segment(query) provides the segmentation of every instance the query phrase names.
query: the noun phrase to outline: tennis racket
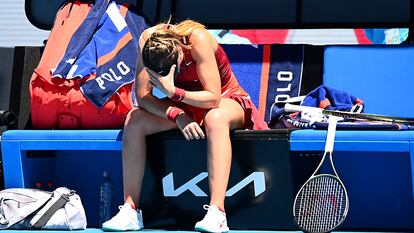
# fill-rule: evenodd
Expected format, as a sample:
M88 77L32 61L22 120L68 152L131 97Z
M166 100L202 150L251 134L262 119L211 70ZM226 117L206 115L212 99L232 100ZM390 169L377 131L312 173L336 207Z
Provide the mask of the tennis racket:
M385 115L375 114L357 113L349 112L334 110L327 110L320 108L313 107L307 106L302 106L286 103L284 108L286 112L312 112L319 113L330 116L334 116L341 117L345 119L363 120L376 121L395 123L410 125L414 125L414 118L409 118L389 116Z
M345 219L348 212L349 204L347 192L344 185L340 179L333 164L332 156L336 127L336 125L339 118L331 115L328 120L328 131L326 141L324 154L320 163L312 175L300 189L295 198L293 207L294 219L298 227L305 232L316 233L329 232L339 227ZM319 174L319 172L326 159L327 155L329 156L330 164L334 174Z

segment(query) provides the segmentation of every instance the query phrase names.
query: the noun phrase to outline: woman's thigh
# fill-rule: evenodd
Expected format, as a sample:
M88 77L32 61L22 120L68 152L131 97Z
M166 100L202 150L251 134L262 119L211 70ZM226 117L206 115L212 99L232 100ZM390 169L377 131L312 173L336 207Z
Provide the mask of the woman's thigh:
M144 132L141 132L147 135L152 134L159 132L166 131L172 129L177 128L176 124L166 119L156 115L150 113L138 108L134 108L134 109L130 111L127 117L126 122L126 127L129 128L138 128Z
M229 128L232 129L243 128L244 124L245 116L245 112L241 105L237 102L231 99L227 98L222 98L219 107L210 110L206 113L204 118L205 124L216 124L219 122L228 124Z

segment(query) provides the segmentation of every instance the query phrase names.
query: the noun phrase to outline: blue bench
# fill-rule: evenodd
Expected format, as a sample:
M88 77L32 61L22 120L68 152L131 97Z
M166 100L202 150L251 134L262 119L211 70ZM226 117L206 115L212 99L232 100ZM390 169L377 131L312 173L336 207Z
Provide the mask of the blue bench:
M29 186L25 182L25 178L23 168L23 161L25 158L25 151L38 150L99 150L120 151L122 147L122 130L8 130L2 136L2 156L4 171L5 187L9 188L14 187L25 187Z
M122 130L8 130L2 136L3 159L6 187L31 187L36 180L46 176L54 180L56 185L63 185L77 190L84 201L89 227L99 227L98 222L99 187L103 170L109 169L114 187L114 206L122 203L121 143L122 137ZM232 135L234 155L226 205L228 214L228 219L234 229L295 229L291 217L291 209L293 198L293 191L287 130L253 131L237 130ZM146 218L146 225L151 228L165 228L178 226L182 229L191 229L196 219L202 218L201 205L208 203L208 187L205 156L206 148L206 140L189 143L177 130L154 135L148 138L148 159L140 205L144 210ZM38 156L29 155L33 152L54 152L53 156L42 154ZM252 213L263 213L260 218L246 218ZM275 206L278 210L276 221L273 215L264 214L274 211ZM275 155L268 154L273 150L281 150Z
M285 230L295 230L291 217L291 208L294 194L316 166L324 147L326 132L317 130L303 130L287 131L269 130L271 131L248 132L238 131L232 137L234 144L233 166L229 187L244 187L228 200L229 223L241 229L249 229L252 223L244 220L249 213L273 212L275 216L262 216L254 221L254 229ZM338 131L335 143L335 164L348 189L351 198L349 215L344 224L344 229L414 229L413 152L414 131ZM87 214L92 226L96 225L97 203L93 201L98 193L100 173L91 170L111 169L113 180L118 181L115 192L115 203L122 203L122 195L120 154L122 137L122 130L8 130L2 136L2 147L5 181L6 187L31 187L39 173L55 174L60 183L76 188L86 200ZM405 107L397 112L403 116L414 116L409 99L412 82L409 61L414 56L412 47L396 46L326 46L324 56L323 84L347 91L364 100L367 106L366 112L396 115L398 101ZM166 228L168 224L186 227L189 218L200 218L194 210L207 201L206 197L196 197L189 189L175 197L165 197L160 183L174 170L173 191L202 174L205 169L205 158L194 154L205 154L205 141L187 143L178 132L156 136L151 141L149 160L144 181L143 200L145 210L152 209L156 211L145 213L149 226ZM249 46L229 48L236 52L245 51L238 57L231 57L233 68L239 78L247 77L246 90L252 94L253 101L258 105L260 84L262 51ZM391 85L372 84L373 80L391 80L391 76L403 83L398 90ZM49 160L41 155L32 160L29 151L51 151L58 154ZM378 88L393 94L386 99L378 101ZM205 194L209 188L205 178L196 184ZM261 173L265 178L266 192L260 194ZM175 150L174 157L167 157L167 151ZM260 195L255 197L257 187ZM242 201L245 208L239 209ZM59 171L46 171L53 168ZM381 102L387 105L383 109ZM70 174L71 180L64 174ZM189 166L181 161L188 161Z
M410 229L414 228L414 131L337 131L334 150L334 159L340 174L348 188L351 201L348 222L359 223L367 226L371 225L382 229L391 228ZM365 111L371 113L394 115L413 117L414 113L413 101L414 71L411 64L414 58L414 46L326 46L324 54L324 67L323 84L346 91L364 100L366 107ZM290 148L291 152L308 151L323 151L326 132L318 130L296 130L290 134Z
M39 182L43 183L42 187L47 189L46 184L52 181L55 187L63 185L77 190L84 201L89 227L99 227L99 202L99 186L102 181L102 172L108 170L114 185L114 201L113 212L117 211L116 205L123 203L121 158L122 130L25 130L8 130L2 136L2 153L6 188L21 187L32 188ZM247 132L243 130L232 134L234 154L232 171L228 190L231 197L227 198L229 221L233 227L241 229L278 229L295 229L291 217L291 204L293 192L290 177L290 170L288 148L288 131ZM179 131L162 133L149 138L148 159L141 204L145 212L146 226L165 229L169 226L178 226L189 229L196 220L202 218L201 207L209 201L206 195L208 188L205 157L206 147L205 141L187 142ZM226 46L234 71L245 88L251 95L253 101L258 105L262 70L263 47L246 46ZM267 213L276 205L280 211L278 220L273 221L270 216L264 216L254 223L247 221L249 213L260 212ZM265 156L273 148L281 148L277 156ZM240 211L230 211L234 209L239 209L241 200L247 207ZM279 183L278 187L270 185L269 180ZM174 151L173 155L166 151ZM278 199L270 198L277 195Z

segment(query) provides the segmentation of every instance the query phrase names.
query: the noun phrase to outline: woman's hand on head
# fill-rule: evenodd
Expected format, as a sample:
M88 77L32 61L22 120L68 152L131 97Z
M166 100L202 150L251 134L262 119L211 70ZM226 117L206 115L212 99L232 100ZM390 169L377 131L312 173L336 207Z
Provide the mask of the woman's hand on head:
M199 124L197 123L186 114L181 114L176 118L176 123L178 127L181 131L186 139L186 140L197 139L204 139L205 135Z
M146 68L146 69L149 74L150 79L149 81L152 86L157 88L170 98L174 95L175 91L174 79L174 75L176 67L176 65L173 65L170 69L170 73L166 76L162 76L156 72L148 68Z

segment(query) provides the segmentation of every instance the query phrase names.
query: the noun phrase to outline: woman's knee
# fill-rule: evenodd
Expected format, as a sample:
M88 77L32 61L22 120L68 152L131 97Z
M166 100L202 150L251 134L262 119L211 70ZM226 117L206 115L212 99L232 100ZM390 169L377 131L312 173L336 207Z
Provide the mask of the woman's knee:
M205 126L206 130L227 130L239 128L243 127L244 123L244 117L245 113L243 109L240 104L233 100L232 99L222 98L220 103L220 107L209 110L205 116L204 121Z
M145 121L146 115L146 113L139 109L132 109L127 115L125 122L124 130L127 131L132 130L130 131L134 131L134 133L144 133L145 135L145 127L144 127L146 120Z
M215 108L217 109L211 109L206 115L204 119L204 126L207 132L216 131L228 131L230 126L228 118L226 116L220 108Z

